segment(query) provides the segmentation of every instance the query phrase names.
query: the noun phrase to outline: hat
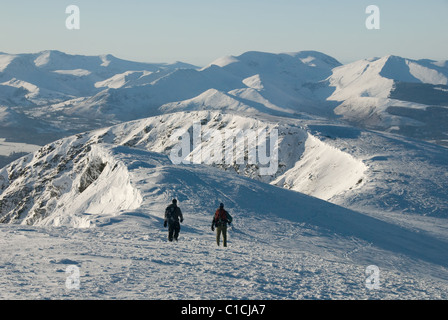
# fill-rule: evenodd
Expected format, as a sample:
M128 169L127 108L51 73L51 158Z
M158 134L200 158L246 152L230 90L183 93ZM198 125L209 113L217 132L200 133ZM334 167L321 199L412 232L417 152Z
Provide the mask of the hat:
M220 203L220 208L223 208L224 206L224 204L222 203Z

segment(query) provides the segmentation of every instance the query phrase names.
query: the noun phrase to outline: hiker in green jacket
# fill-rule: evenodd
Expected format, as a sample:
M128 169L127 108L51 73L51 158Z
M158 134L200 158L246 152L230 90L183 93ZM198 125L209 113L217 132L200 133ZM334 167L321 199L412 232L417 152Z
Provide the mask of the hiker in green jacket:
M217 233L216 234L216 239L218 247L220 244L220 237L222 233L223 239L223 246L227 248L227 227L228 223L230 225L233 219L229 213L224 209L224 205L222 202L219 207L216 211L213 218L211 229L214 231L216 226Z

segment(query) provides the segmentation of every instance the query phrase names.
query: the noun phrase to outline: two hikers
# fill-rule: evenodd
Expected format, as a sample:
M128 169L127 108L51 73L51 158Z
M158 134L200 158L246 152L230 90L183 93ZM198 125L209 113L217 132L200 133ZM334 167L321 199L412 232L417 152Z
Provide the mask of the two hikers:
M224 209L224 205L222 202L219 207L216 211L214 215L211 228L213 232L214 231L216 227L216 239L218 247L220 244L220 237L222 233L223 239L223 246L227 248L227 225L231 223L233 219L229 213Z
M183 216L181 210L177 205L177 199L173 199L171 204L166 208L165 213L164 227L168 227L168 239L171 243L174 240L178 241L178 238L180 230L180 225L183 221Z
M183 216L181 210L177 205L177 200L173 199L171 204L166 208L165 212L164 227L168 227L168 239L171 243L173 240L178 241L178 238L180 230L180 225L183 221ZM223 246L227 248L227 225L230 225L233 219L231 215L224 209L224 205L222 202L219 207L214 214L211 229L217 231L216 236L217 245L220 246L220 239L222 234L223 240Z

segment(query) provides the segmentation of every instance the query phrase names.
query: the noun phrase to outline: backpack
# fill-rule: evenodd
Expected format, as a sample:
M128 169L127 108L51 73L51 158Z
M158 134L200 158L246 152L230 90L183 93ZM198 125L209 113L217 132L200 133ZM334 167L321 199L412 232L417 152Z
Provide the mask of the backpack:
M218 225L229 222L230 223L232 222L232 218L225 209L218 209L217 210L215 213L215 221L216 225Z
M176 220L175 217L175 208L174 206L171 206L167 207L165 211L165 215L168 221L174 222Z

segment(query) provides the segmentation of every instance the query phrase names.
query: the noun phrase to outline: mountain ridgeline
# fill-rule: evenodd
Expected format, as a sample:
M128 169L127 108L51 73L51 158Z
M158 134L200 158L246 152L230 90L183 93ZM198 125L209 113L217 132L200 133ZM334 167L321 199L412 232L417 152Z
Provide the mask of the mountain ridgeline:
M26 140L26 134L20 135L24 129L29 137L31 132L34 142L44 144L51 141L52 137L60 137L117 123L171 112L207 110L254 114L265 114L298 118L313 117L336 118L364 128L393 132L443 145L447 145L444 126L439 125L446 119L446 107L448 103L448 61L415 60L392 56L366 59L343 65L330 56L314 51L278 54L259 52L248 52L238 56L223 57L202 68L179 62L170 64L141 63L118 59L110 55L94 56L69 55L58 51L45 51L34 54L0 54L0 105L3 109L0 120L3 138ZM15 121L10 120L12 114L18 114L21 120Z
M155 64L126 61L108 55L92 57L66 54L58 51L47 51L34 54L0 54L0 109L1 137L9 141L44 145L40 149L5 166L0 172L0 221L8 223L43 224L61 224L63 220L76 225L88 225L84 212L102 213L106 210L125 210L139 205L147 195L133 184L129 167L111 153L97 152L109 146L120 146L169 156L179 141L172 136L177 129L192 133L194 124L200 123L204 136L213 131L223 135L243 130L274 132L278 133L276 170L268 175L259 174L262 165L248 161L250 150L243 150L243 163L210 160L217 149L222 148L223 141L204 138L198 145L189 144L184 160L201 159L192 164L212 166L216 169L319 198L342 206L371 211L388 211L442 217L448 217L446 179L438 179L448 160L445 126L448 102L448 65L446 61L414 60L393 56L366 59L343 65L330 56L314 51L278 54L255 52L221 58L202 68L178 62L173 64ZM116 199L107 189L106 178L121 181L116 191L124 196ZM80 200L90 203L87 209ZM264 150L259 143L256 151ZM197 149L203 152L198 159Z

